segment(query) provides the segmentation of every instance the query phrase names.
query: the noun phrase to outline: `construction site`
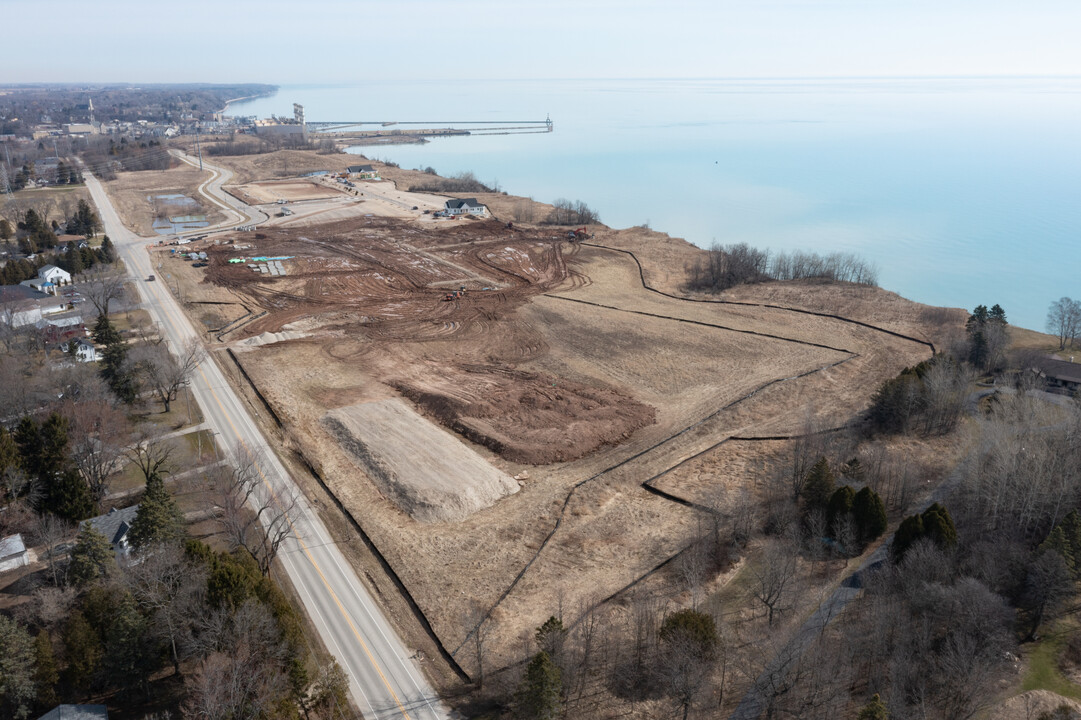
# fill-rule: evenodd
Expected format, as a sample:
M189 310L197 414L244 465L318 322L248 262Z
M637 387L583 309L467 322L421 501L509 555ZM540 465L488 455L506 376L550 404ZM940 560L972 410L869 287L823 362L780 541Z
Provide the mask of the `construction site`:
M205 330L209 346L268 417L268 430L326 492L387 566L445 662L432 664L432 674L476 672L471 642L483 631L490 665L501 668L520 661L520 637L561 607L620 607L630 591L666 567L693 539L706 509L730 506L738 492L758 492L747 470L812 420L819 428L843 425L864 408L880 381L932 355L935 327L925 308L873 287L823 289L846 315L825 313L802 285L746 287L737 299L684 295L682 271L702 250L645 229L572 228L514 224L501 217L440 224L414 217L359 216L298 227L270 224L195 244L208 258L201 268L167 248L155 249L162 276Z

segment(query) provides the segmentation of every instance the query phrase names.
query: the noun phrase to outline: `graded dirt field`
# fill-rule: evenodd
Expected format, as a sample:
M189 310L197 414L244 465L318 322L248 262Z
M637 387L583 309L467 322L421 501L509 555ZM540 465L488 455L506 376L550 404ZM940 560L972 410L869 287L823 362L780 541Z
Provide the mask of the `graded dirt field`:
M412 517L422 522L454 522L463 520L477 511L518 490L518 482L498 471L451 434L425 420L400 399L388 399L349 406L326 413L324 424L378 485L382 493Z
M670 297L650 290L654 281L675 293L685 277L678 269L657 269L659 263L692 260L702 251L647 229L598 233L593 245L568 243L559 228L508 226L497 220L427 223L405 218L364 217L296 228L267 226L207 249L211 259L202 284L208 297L231 298L251 313L218 335L279 419L287 447L300 453L386 557L445 647L468 672L473 670L469 638L483 619L491 663L498 666L519 660L520 633L543 622L558 606L575 607L613 595L648 576L694 540L703 518L693 504L746 487L748 473L778 442L765 439L799 434L810 418L822 428L844 424L865 407L880 381L930 356L929 337L934 328L917 306L875 289L845 296L845 313L820 310L810 290L793 287L790 306L779 297ZM356 407L381 408L393 398L416 437L428 437L415 423L439 423L465 451L455 470L484 463L495 472L478 502L447 500L450 516L421 518L403 485L410 454L389 456L387 448L406 441L361 429L386 418L362 418L345 435L325 418L353 417ZM228 259L256 256L289 257L285 276L270 276ZM456 476L415 472L428 489ZM520 491L503 496L497 489L508 476L521 481ZM718 453L701 455L706 465L685 462L730 438Z
M231 186L231 190L242 193L246 201L252 204L260 204L275 203L279 200L290 201L314 200L331 197L339 197L343 194L340 190L314 181L304 180L283 180L281 181L265 181L236 186Z

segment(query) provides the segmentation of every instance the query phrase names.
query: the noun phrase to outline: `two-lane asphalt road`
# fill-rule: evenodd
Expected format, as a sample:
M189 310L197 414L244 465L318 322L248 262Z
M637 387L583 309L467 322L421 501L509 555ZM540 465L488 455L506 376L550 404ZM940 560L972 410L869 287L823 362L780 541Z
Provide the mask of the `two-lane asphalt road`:
M448 713L377 606L338 549L316 513L307 502L214 361L206 359L195 372L191 386L211 428L216 432L226 452L244 446L257 460L264 483L263 491L277 497L297 496L300 500L292 520L296 535L283 545L278 559L294 585L313 624L350 679L350 691L365 718L403 718L429 720L448 718ZM147 281L151 273L161 278L169 269L153 267L145 246L157 239L140 238L124 227L98 180L86 172L86 183L108 234L131 273L146 308L174 349L199 336L161 281ZM220 174L211 180L225 182Z

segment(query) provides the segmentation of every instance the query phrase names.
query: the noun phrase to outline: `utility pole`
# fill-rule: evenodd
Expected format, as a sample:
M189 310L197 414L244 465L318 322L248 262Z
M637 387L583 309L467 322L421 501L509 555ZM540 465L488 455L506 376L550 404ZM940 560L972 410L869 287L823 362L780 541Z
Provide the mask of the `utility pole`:
M203 171L203 163L201 153L201 149L199 131L198 122L195 126L196 132L196 146L198 154L199 163L199 167L200 171Z

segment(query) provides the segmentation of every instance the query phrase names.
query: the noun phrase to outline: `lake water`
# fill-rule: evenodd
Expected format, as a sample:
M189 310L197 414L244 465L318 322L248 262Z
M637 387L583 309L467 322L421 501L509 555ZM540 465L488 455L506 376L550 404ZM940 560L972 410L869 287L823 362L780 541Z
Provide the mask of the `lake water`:
M483 121L554 120L554 133L439 138L427 144L357 149L372 158L391 160L407 168L432 166L443 176L468 170L509 192L549 202L560 197L587 202L613 228L643 224L703 246L744 241L761 248L856 252L878 264L881 286L924 303L971 308L978 304L1002 303L1012 323L1041 330L1049 303L1064 295L1081 298L1081 79L693 80L510 81L373 83L347 87L284 86L276 96L231 106L230 114L291 115L293 101L305 105L308 121Z

